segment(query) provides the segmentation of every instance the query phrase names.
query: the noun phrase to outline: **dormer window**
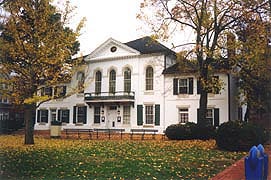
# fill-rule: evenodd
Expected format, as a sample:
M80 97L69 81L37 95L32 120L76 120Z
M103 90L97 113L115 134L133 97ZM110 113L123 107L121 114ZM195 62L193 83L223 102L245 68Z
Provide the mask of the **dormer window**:
M110 51L113 52L111 53L116 52L117 48L116 46L112 46L110 49Z

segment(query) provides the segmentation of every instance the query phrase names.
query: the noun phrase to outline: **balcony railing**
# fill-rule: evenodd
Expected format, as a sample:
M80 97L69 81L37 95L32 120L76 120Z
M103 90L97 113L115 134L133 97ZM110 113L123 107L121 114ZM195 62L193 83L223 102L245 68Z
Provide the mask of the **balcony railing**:
M130 101L135 99L135 94L134 92L130 92L118 91L113 93L111 92L104 92L98 93L92 92L94 93L85 93L84 96L85 101L95 101L100 100L98 101L106 100L125 101Z

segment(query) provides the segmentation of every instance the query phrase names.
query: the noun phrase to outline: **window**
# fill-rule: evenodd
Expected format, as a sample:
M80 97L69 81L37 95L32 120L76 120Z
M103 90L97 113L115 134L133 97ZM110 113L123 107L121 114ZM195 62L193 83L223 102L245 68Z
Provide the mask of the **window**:
M207 125L213 126L217 126L215 127L219 126L219 108L209 108L208 110L207 108L206 115Z
M84 90L84 86L85 76L83 72L78 72L77 77L78 83L78 87L77 85L79 92L79 93L83 93Z
M146 105L145 108L145 124L153 124L154 122L154 114L153 105Z
M180 108L179 111L179 123L187 123L189 121L189 117L188 108Z
M54 95L58 97L62 97L66 95L66 86L56 86L54 89Z
M130 106L123 106L123 124L130 124Z
M50 110L51 114L51 121L56 121L57 120L56 117L56 109L52 109Z
M180 78L182 79L174 78L173 81L173 95L184 94L193 94L193 79L192 77L190 78Z
M95 75L95 94L100 94L101 92L102 77L102 73L99 71L97 71Z
M80 123L84 123L86 119L86 108L84 107L78 107L78 112L77 110L78 113L77 118L77 122Z
M124 92L129 92L127 93L131 92L131 70L128 68L126 68L124 72Z
M5 104L9 103L8 98L4 96L1 97L0 95L0 103L5 103Z
M116 74L115 70L111 70L110 72L109 79L109 93L115 93L116 89Z
M189 90L187 79L179 79L179 94L187 94L188 92L188 88Z
M41 96L52 96L52 87L42 87L41 90Z
M1 121L4 120L2 121L7 120L9 119L9 112L0 112L0 119Z
M94 123L100 123L100 107L99 106L95 106L94 109Z
M213 125L213 109L207 109L206 114L207 123L210 125Z
M69 123L69 110L67 109L62 109L58 110L58 121L64 122L65 123Z
M79 123L81 123L86 124L87 112L87 106L74 106L73 115L73 122L74 124Z
M146 73L146 83L145 81L146 85L146 90L153 90L153 68L149 66L148 68L147 66Z
M42 123L48 123L48 110L38 110L37 122Z

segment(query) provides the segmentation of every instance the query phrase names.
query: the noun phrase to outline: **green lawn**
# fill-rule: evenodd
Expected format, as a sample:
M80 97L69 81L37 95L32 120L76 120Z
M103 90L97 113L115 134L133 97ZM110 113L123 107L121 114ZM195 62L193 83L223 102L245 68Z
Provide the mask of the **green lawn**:
M39 137L35 138L36 145L32 146L23 146L23 136L0 136L0 162L1 166L0 173L0 179L82 179L171 179L207 179L212 177L219 172L245 155L244 153L235 153L216 150L215 141L134 141L125 140L121 141L107 140L74 140L46 139Z

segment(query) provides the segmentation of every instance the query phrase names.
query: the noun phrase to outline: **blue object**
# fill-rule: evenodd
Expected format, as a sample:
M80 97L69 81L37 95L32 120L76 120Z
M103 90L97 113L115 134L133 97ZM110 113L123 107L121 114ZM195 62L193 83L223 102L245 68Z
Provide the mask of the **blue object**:
M255 146L254 146L250 149L249 154L246 158L245 156L245 174L246 180L267 180L268 168L268 155L264 153L264 148L260 143L257 147Z
M264 148L262 145L263 144L259 144L257 147L257 148L260 152L261 157L265 158L264 159L264 170L263 179L267 179L268 173L268 155L265 153Z

